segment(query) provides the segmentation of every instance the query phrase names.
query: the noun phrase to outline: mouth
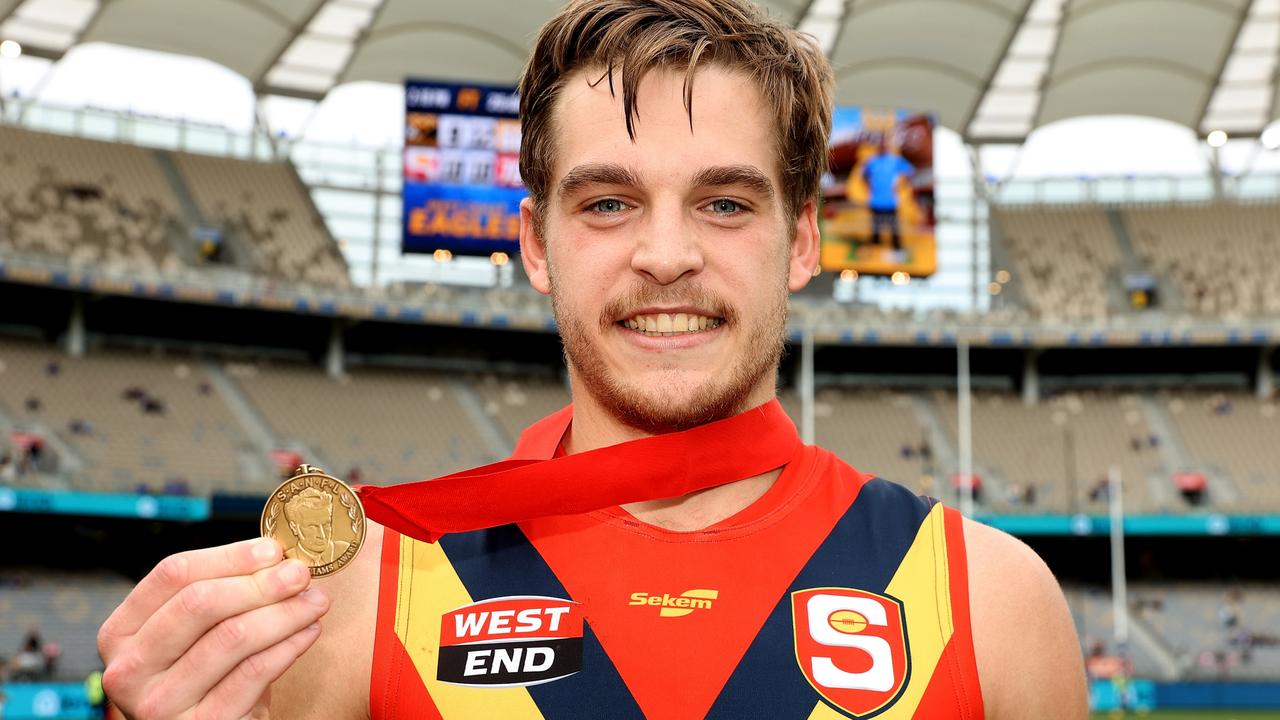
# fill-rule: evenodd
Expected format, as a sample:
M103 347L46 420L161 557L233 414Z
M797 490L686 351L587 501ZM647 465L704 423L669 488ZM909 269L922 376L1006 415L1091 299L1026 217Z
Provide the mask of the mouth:
M615 323L620 326L649 337L669 337L695 334L712 330L723 324L725 318L692 312L679 312L677 313L640 313L619 320Z

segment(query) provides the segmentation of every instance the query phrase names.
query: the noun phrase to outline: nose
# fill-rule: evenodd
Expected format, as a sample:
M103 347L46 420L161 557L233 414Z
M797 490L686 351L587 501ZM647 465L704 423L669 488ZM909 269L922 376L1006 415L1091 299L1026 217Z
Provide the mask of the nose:
M651 207L647 220L639 232L631 260L631 269L657 285L669 285L688 275L696 275L703 270L704 258L698 235L691 219L677 200L664 202L655 202Z

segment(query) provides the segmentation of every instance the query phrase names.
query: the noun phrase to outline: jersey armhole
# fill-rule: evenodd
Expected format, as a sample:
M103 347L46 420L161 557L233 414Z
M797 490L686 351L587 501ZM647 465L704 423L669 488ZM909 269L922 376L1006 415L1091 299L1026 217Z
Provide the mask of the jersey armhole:
M944 511L944 522L948 560L949 590L954 631L952 641L959 641L951 654L957 673L957 689L967 710L965 717L980 720L984 719L984 708L973 640L971 618L968 568L964 532L964 518L958 510L948 507Z
M373 661L371 672L369 699L371 720L390 720L388 704L392 684L400 673L398 662L401 654L397 651L398 639L395 633L399 580L401 535L390 528L385 528L382 543Z

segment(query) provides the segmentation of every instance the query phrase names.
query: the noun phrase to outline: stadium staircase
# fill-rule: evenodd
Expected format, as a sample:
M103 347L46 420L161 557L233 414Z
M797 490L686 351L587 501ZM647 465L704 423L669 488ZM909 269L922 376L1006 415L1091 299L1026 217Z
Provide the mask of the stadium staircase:
M220 264L250 273L262 266L253 247L240 234L224 224L210 221L201 211L189 185L170 152L156 148L152 154L163 173L182 210L184 219L189 229L204 228L214 228L222 235L223 247ZM198 256L194 235L188 235L175 251L188 263L196 266L205 264ZM206 266L206 271L215 269Z
M264 479L277 477L278 473L270 461L270 451L276 449L289 449L298 452L309 461L322 467L329 467L319 455L299 442L284 442L277 436L252 403L217 362L204 357L200 364L208 375L211 385L223 400L245 433L255 445L252 457L240 457L239 462L242 469Z
M1010 304L1020 308L1026 308L1027 304L1024 295L1021 281L1016 274L1012 274L1016 264L1005 237L1000 223L994 214L988 214L988 223L989 245L991 256L991 267L996 270L1003 269L1011 273L1010 282L1004 284L1002 295L1006 304Z
M477 430L487 450L495 457L504 458L510 455L515 445L515 438L510 438L491 415L484 410L485 402L467 381L459 377L451 377L448 383L459 405Z
M1229 475L1194 461L1187 451L1177 426L1169 416L1161 402L1152 393L1142 393L1140 397L1142 410L1148 426L1162 441L1158 448L1166 471L1149 483L1159 505L1168 508L1185 507L1177 498L1170 477L1173 472L1195 471L1204 473L1209 482L1209 492L1210 504L1218 509L1233 508L1239 505L1239 493Z
M1106 210L1106 214L1112 229L1114 238L1122 259L1121 276L1116 283L1112 283L1112 289L1119 292L1119 303L1111 308L1113 313L1122 314L1130 309L1122 283L1124 274L1141 274L1156 278L1160 307L1165 310L1182 311L1185 307L1182 296L1175 283L1171 282L1161 273L1152 272L1148 265L1138 254L1133 244L1123 212L1119 209L1113 207Z
M1182 673L1175 653L1154 628L1130 609L1126 609L1131 640L1137 650L1145 655L1148 660L1158 668L1161 680L1178 680Z
M957 504L958 496L949 482L949 474L959 467L958 452L946 427L927 391L920 390L911 393L911 408L921 429L925 432L938 467L943 478L936 487L935 491L939 499L950 504Z

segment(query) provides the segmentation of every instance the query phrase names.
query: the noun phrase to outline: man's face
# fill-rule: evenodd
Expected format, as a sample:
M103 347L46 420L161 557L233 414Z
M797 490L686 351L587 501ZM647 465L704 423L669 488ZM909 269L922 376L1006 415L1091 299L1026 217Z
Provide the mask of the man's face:
M311 553L321 553L327 549L332 538L332 520L328 513L323 510L317 509L299 513L298 521L289 523L301 546Z
M748 77L710 65L699 70L694 83L692 129L683 101L683 72L654 70L639 85L634 143L625 131L619 78L614 79L617 97L610 95L608 80L590 86L601 72L579 72L566 79L553 122L556 138L552 179L542 210L541 238L535 232L531 205L527 200L522 215L522 254L533 285L551 296L577 393L584 390L621 421L648 432L682 429L728 416L771 398L784 333L788 289L799 289L808 281L817 258L817 234L812 203L795 220L785 211L771 113Z

